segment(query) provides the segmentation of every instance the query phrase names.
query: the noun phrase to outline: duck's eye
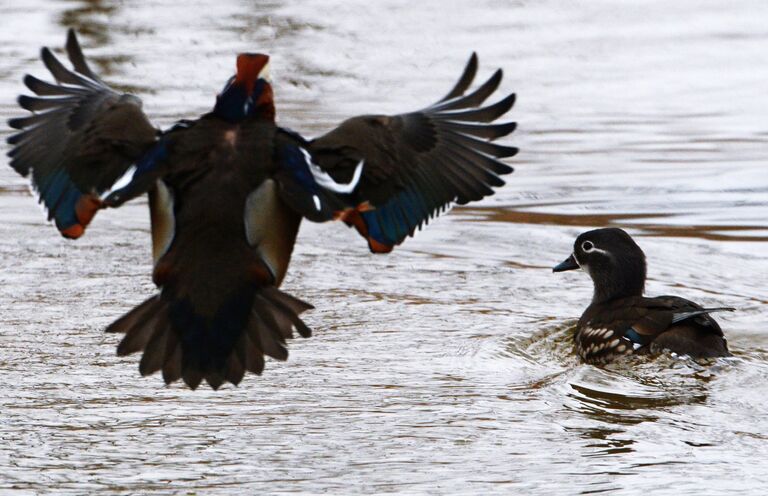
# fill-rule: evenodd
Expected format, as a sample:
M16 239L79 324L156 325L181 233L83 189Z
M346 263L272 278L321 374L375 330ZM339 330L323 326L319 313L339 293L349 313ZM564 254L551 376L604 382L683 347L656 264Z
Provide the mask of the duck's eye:
M586 253L592 252L595 248L593 243L590 241L584 241L581 246L583 251Z

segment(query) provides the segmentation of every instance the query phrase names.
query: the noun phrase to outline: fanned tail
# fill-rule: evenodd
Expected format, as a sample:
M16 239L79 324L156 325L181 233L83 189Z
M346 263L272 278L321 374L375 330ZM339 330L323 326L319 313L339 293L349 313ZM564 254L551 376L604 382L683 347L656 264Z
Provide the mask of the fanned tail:
M196 389L204 379L215 391L226 381L238 385L247 371L260 375L264 368L264 354L279 360L287 360L286 340L293 337L293 328L304 338L311 336L311 331L298 316L313 306L271 286L267 287L250 287L234 293L211 319L197 314L191 302L166 296L165 292L148 299L109 326L105 332L126 334L116 350L120 357L139 351L144 351L139 367L142 377L161 370L166 385L181 379L192 389Z

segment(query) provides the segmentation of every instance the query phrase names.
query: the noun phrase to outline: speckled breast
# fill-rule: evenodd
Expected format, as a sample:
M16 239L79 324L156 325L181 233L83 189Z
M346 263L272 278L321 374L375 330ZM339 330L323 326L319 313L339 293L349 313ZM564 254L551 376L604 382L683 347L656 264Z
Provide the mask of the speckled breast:
M575 337L575 350L579 357L587 363L596 364L603 364L608 363L622 356L633 354L634 350L633 343L624 337L622 333L604 326L593 326L588 324L578 328Z

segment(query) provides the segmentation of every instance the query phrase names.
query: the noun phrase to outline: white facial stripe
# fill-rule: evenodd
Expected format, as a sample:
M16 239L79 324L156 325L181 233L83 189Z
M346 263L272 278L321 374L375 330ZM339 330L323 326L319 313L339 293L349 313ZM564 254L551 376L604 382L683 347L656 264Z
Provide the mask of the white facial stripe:
M597 248L593 242L589 241L585 241L581 243L581 248L584 253L598 253L610 257L610 253L604 250ZM588 274L590 274L590 272L588 264L579 261L576 255L576 251L574 251L573 256L574 259L582 270ZM585 244L589 243L590 247L589 249L585 249Z
M578 259L576 255L576 254L575 250L571 255L579 267L582 267L582 265L580 261Z
M579 265L580 269L589 274L589 269L587 265L580 262L576 255L576 254L575 250L572 254L573 259L576 261L577 265Z
M312 162L310 154L305 149L300 147L299 149L304 156L306 162L316 182L321 186L333 192L345 194L351 193L356 188L361 176L364 163L362 159L357 165L354 172L353 177L348 184L341 184L336 182L329 174L324 171L317 165Z
M608 255L608 252L604 250L597 248L597 247L593 242L589 241L584 241L581 246L582 250L586 253L592 253L594 252L606 255ZM590 247L588 250L585 246L588 242L590 246Z

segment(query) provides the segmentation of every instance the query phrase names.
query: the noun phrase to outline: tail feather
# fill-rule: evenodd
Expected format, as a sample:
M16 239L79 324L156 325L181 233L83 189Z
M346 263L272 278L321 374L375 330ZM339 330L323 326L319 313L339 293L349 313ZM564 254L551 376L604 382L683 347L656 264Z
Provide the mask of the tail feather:
M194 368L192 367L188 366L182 369L182 376L183 380L191 389L195 390L199 386L202 381L203 377L203 373L201 369Z
M267 310L257 306L249 323L248 330L252 340L257 347L261 349L264 354L278 360L283 361L287 360L288 354L287 350L284 345L285 339L276 323Z
M170 323L167 316L167 312L161 311L158 315L155 321L155 331L152 337L145 347L145 351L140 362L139 369L142 376L150 375L162 369L170 354L171 355L178 344L177 334L171 330Z
M156 327L152 337L146 346L139 365L139 371L142 376L147 376L158 370L162 367L165 355L166 346L170 333L166 328L160 327Z
M182 375L182 352L181 345L177 339L172 351L167 356L167 358L162 370L163 380L167 385L180 379Z
M270 328L280 330L278 331L288 333L281 336L285 339L289 339L294 337L293 330L293 322L287 315L274 306L267 306L265 312L271 317L273 324L267 323Z
M126 337L122 340L117 349L118 356L124 356L144 349L152 337L156 327L155 322L163 311L165 304L158 296L153 296L142 303L107 327L106 332L111 333L125 333Z
M122 356L139 351L144 352L139 365L140 375L145 376L161 370L166 385L181 379L191 388L196 389L204 379L213 389L218 389L225 381L238 385L247 371L260 375L265 366L264 355L280 360L287 360L286 339L293 337L292 328L296 328L301 336L308 337L312 332L301 320L298 315L313 306L272 287L264 288L251 288L238 292L222 306L213 318L206 319L195 313L193 304L187 300L174 300L163 294L148 299L109 326L106 332L125 333L124 337L118 347L118 355Z
M253 338L246 332L241 337L240 344L235 350L238 354L238 356L246 370L260 376L264 369L265 364L262 351L257 345L258 341Z
M219 371L208 372L205 376L205 379L211 387L212 389L216 390L224 383L225 379L223 374Z
M305 338L311 337L311 331L298 316L305 311L313 308L313 306L288 294L273 288L268 288L274 291L265 291L263 296L267 299L274 305L274 308L291 321L292 325L296 328L300 335Z
M235 385L238 385L242 379L245 373L245 368L239 357L237 352L232 352L228 359L225 374L225 380Z

